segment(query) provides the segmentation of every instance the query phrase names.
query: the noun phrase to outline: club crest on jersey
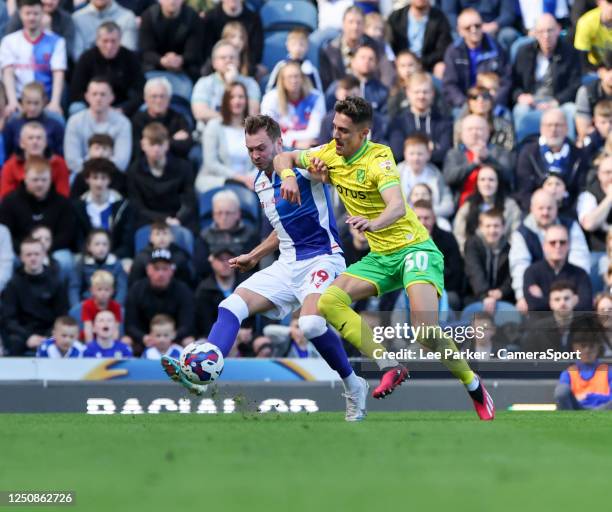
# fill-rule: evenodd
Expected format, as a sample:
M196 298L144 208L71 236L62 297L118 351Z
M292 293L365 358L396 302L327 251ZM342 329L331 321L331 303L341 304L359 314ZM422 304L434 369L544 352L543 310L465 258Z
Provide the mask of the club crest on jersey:
M365 179L365 170L363 169L358 169L356 173L356 178L357 182L361 184L364 183Z

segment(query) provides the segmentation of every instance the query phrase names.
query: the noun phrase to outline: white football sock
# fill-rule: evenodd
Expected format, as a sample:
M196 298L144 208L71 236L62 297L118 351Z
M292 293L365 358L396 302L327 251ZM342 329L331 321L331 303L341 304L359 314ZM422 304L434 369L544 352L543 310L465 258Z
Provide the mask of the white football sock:
M345 391L352 393L359 390L361 387L361 383L353 370L350 375L342 379Z

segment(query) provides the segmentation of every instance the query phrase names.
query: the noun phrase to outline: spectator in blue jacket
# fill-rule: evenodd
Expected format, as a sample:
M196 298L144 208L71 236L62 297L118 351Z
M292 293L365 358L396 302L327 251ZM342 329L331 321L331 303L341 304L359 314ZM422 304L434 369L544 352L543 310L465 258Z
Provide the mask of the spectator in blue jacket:
M495 105L506 106L508 101L511 87L511 68L505 52L495 40L494 38L484 32L484 25L481 15L474 9L470 8L463 10L457 21L458 32L462 39L449 46L445 54L445 69L443 79L443 94L448 104L454 108L461 108L466 102L468 89L476 84L477 73L493 71L500 76L500 85L495 98Z
M363 97L371 104L374 111L384 115L387 111L387 103L389 92L388 88L379 80L376 77L379 61L378 53L375 46L368 44L363 44L357 48L350 62L350 73L358 79L360 83L360 88L363 92ZM327 110L332 110L335 102L335 92L338 82L336 81L330 85L326 91L326 102Z
M390 122L388 139L396 161L399 162L403 160L404 142L407 136L416 133L420 133L427 136L431 142L430 149L432 153L431 160L437 167L442 167L445 156L452 145L453 130L452 119L437 111L434 105L435 91L432 78L428 73L418 72L412 74L408 82L407 93L409 104L407 108L401 109L397 115Z

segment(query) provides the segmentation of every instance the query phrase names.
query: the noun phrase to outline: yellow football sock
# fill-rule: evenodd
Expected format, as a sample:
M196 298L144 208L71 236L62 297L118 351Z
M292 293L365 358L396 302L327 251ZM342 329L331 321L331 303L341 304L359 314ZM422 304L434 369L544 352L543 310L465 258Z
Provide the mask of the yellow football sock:
M363 354L372 359L376 359L373 352L377 349L385 349L382 345L374 342L372 329L368 325L350 306L352 302L351 298L345 291L338 287L332 285L323 293L319 300L318 305L319 310L328 323L338 330L341 336L352 344Z
M441 361L455 377L461 381L464 385L468 385L474 378L474 373L469 366L466 360L462 358L453 359L453 355L460 353L455 343L450 336L445 334L440 327L435 327L435 334L431 332L426 332L425 336L419 336L418 342L433 351L441 353Z

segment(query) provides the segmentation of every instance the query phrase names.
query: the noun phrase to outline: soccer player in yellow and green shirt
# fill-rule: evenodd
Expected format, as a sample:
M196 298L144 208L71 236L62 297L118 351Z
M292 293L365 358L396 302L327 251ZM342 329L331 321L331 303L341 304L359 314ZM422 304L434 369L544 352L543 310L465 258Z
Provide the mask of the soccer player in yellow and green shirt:
M465 360L447 355L459 353L455 344L438 326L438 298L443 289L443 256L406 202L402 192L399 175L389 147L367 141L372 118L372 108L363 98L350 97L336 103L333 125L333 141L310 150L281 153L274 158L274 169L283 179L281 197L293 202L300 202L299 191L292 168L297 167L309 169L312 175L332 184L336 189L348 213L347 223L365 234L372 251L359 261L349 266L322 295L318 304L320 312L345 338L362 352L375 359L374 351L381 346L374 343L372 331L350 307L352 302L404 288L411 303L411 322L413 326L424 326L417 342L441 354L441 360L448 368L467 388L479 417L484 420L493 420L495 411L493 402L478 376L474 374ZM394 370L387 372L373 394L374 398L383 398L407 378L407 370L399 365Z

